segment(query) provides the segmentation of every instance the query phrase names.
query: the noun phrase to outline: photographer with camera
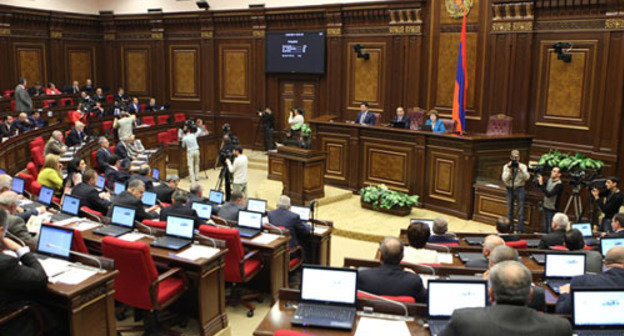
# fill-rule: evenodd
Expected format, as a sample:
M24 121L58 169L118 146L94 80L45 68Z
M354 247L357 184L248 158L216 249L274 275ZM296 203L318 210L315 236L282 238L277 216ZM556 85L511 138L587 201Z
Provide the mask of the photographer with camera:
M591 193L596 203L603 213L604 215L600 227L601 231L606 232L612 232L611 222L614 215L617 214L624 201L624 197L622 193L619 189L619 178L612 176L606 179L605 184L605 190L601 191L596 188L592 188ZM606 197L606 201L602 199Z
M545 184L543 175L539 174L538 181L539 188L544 194L542 207L544 211L544 232L549 234L553 217L557 211L559 200L563 191L563 184L561 180L561 172L559 167L553 167L551 171L551 175Z
M234 156L234 163L231 162L230 158L226 158L225 163L227 164L228 170L233 176L232 187L232 192L240 192L246 194L247 192L247 176L248 160L247 156L243 154L243 149L240 145L234 147L232 152Z
M274 131L274 115L270 107L266 107L263 111L259 111L258 114L260 118L260 122L261 122L264 129L265 139L265 152L274 149L273 133Z
M503 167L502 175L502 179L507 189L507 203L508 217L511 223L514 223L514 202L518 201L518 221L517 232L524 233L524 213L525 191L524 185L530 177L527 167L525 164L519 162L520 154L518 150L511 150L510 162Z
M202 131L196 127L195 123L191 119L185 123L184 131L184 135L181 140L182 146L186 148L187 154L187 162L189 173L191 183L195 182L199 180L199 176L200 168L199 169L200 155L199 146L196 138L200 136Z

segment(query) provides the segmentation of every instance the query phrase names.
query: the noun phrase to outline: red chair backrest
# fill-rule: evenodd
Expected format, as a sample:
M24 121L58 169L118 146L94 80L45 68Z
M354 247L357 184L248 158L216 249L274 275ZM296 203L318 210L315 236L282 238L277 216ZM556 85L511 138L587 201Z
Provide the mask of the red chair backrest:
M4 92L4 96L5 98L9 98L13 95L14 91L15 90L5 90Z
M43 138L44 137L39 136L37 137L35 137L29 144L29 148L31 149L38 146L40 147L44 147L45 146L45 142Z
M71 246L71 250L74 251L81 253L88 254L89 252L87 248L83 238L80 230L74 230L74 233L72 242Z
M168 132L159 132L157 135L157 139L158 145L165 145L170 142L169 140L169 136Z
M115 152L116 147L114 144L113 146L109 146L109 148L110 152L114 154Z
M150 252L149 246L146 243L138 241L126 241L110 236L105 236L102 241L102 252L104 257L110 258L115 261L115 267L119 272L115 280L115 299L125 304L138 308L148 310L153 308L150 296L150 285L159 277Z
M102 124L102 128L104 132L111 130L113 125L113 121L104 121Z
M303 333L295 331L282 329L280 329L275 331L274 336L319 336L315 334Z
M80 210L93 215L100 216L100 217L104 215L100 212L92 209L86 206L81 206Z
M160 125L168 123L169 116L167 115L159 115L157 118L158 125Z
M166 229L166 221L158 221L146 219L142 221L142 224L152 227L162 229Z
M423 111L421 110L408 110L407 114L410 119L410 129L414 130L418 129L418 126L424 124L425 122L425 115Z
M64 106L69 106L73 105L73 102L71 98L62 98L60 101L61 105Z
M509 241L505 243L508 246L512 247L516 249L526 249L528 248L527 241L525 240L520 240L516 241Z
M143 124L152 126L156 124L153 116L144 116L142 119Z
M91 167L92 167L97 170L99 169L99 165L96 158L97 151L92 151L91 154Z
M11 110L12 112L16 112L16 107L15 109L16 104L15 100L11 100Z
M32 181L30 185L31 193L31 194L36 195L38 196L42 187L35 179L34 181Z
M35 179L37 179L38 175L38 171L35 163L33 162L28 162L26 167L29 174L34 176Z
M460 244L459 243L449 242L447 243L434 243L435 245L450 246L460 246Z
M455 131L455 120L449 119L440 119L443 123L445 127L445 132L449 133Z
M229 282L242 282L239 266L240 261L243 259L244 255L243 247L238 230L234 229L216 227L205 225L201 225L199 228L201 234L215 239L225 240L228 251L225 257L225 280Z
M380 296L387 299L399 302L408 303L415 303L415 299L413 297L409 296L396 296L378 295ZM360 298L368 299L379 300L379 299L375 297L359 291L357 293L357 297Z
M184 113L178 113L174 114L174 121L178 122L182 121L186 121L186 117Z
M513 117L508 116L501 114L497 114L499 115L490 116L488 122L487 131L487 135L507 135L511 134Z
M172 128L167 131L169 136L169 141L172 142L176 142L178 139L178 129L176 128Z
M373 112L373 114L375 117L375 121L374 125L379 125L381 120L380 121L381 117L381 114L379 113Z
M42 146L36 146L33 148L31 148L31 155L34 163L39 167L43 166L44 162L45 159L43 154L44 150Z
M30 193L32 193L32 189L31 184L34 180L35 182L35 177L33 175L22 172L21 172L16 176L23 179L24 181L24 189Z
M562 245L555 245L551 247L551 250L556 250L569 251L569 250L566 246Z
M146 107L146 104L140 104L140 111L145 111Z
M112 94L108 94L107 96L106 94L106 102L109 103L113 103L114 99L113 95Z

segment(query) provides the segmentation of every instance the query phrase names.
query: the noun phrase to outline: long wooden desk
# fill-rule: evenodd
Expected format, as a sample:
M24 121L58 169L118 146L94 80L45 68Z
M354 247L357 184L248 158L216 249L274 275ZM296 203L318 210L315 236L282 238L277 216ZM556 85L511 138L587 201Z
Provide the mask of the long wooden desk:
M420 195L420 203L426 208L466 218L473 218L474 184L479 180L498 180L503 166L509 159L509 154L512 149L520 150L522 157L527 159L533 136L526 134L517 134L505 136L437 134L432 132L408 130L381 126L364 126L337 121L311 120L313 148L327 152L325 179L327 184L344 187L357 190L366 185L383 183L394 189L414 194Z

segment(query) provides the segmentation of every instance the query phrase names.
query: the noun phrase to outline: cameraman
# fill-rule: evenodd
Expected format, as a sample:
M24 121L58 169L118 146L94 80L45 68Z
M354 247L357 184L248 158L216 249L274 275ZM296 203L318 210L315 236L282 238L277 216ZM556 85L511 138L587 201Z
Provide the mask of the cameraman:
M543 204L542 206L544 211L544 232L549 234L553 217L557 211L559 200L563 190L563 184L561 180L561 173L559 167L553 167L551 171L551 175L545 184L544 181L544 176L540 174L538 177L538 182L540 190L544 193Z
M186 122L184 129L184 135L181 140L182 146L186 148L187 154L187 162L190 179L191 183L198 181L200 168L199 170L200 155L199 146L196 138L200 136L202 131L196 127L192 120L190 123Z
M617 214L624 201L624 197L618 187L619 185L619 179L613 176L607 178L605 183L606 189L601 192L594 187L591 191L592 195L596 203L604 214L604 216L601 222L601 231L606 232L612 231L611 222L614 215ZM603 197L606 197L606 201L603 201Z
M510 223L514 223L514 202L518 201L518 221L517 232L524 233L524 211L525 191L524 186L526 182L530 177L526 164L520 163L519 164L520 154L518 150L512 150L510 157L511 161L503 167L502 175L502 179L507 188L507 204L508 216Z
M268 151L274 149L273 135L274 129L274 116L270 107L266 107L263 111L257 112L260 117L260 122L263 124L265 136L265 151Z
M234 162L233 164L228 157L225 161L228 167L229 172L233 174L232 191L235 192L241 192L247 195L247 176L248 160L247 156L243 154L243 149L240 145L233 148Z

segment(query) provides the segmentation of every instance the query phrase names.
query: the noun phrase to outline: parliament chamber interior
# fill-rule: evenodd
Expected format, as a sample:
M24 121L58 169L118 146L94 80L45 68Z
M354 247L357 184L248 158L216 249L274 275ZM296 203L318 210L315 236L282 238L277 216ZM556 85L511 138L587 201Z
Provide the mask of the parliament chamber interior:
M3 0L0 9L0 336L61 335L75 336L196 335L208 336L551 335L624 335L624 195L619 187L624 174L624 0L266 0L254 2L235 0Z

